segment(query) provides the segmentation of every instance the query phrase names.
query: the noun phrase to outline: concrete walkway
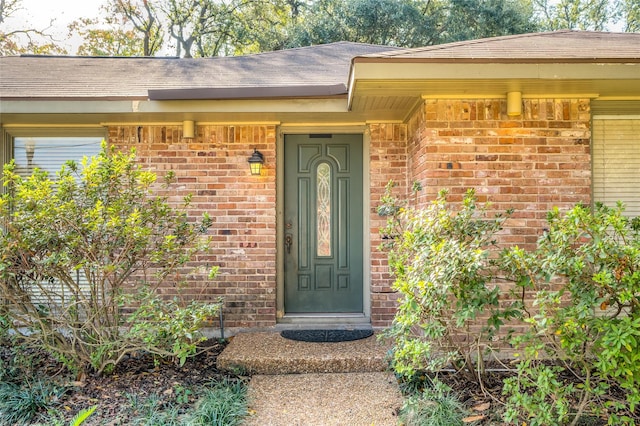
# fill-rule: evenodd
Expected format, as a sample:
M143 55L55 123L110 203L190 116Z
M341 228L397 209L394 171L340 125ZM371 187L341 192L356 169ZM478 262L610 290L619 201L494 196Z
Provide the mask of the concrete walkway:
M285 339L275 332L261 333L245 333L237 335L218 358L218 369L252 374L248 392L250 415L244 423L249 426L332 425L392 426L397 424L397 412L403 402L395 377L387 368L386 355L388 347L378 342L375 337L350 342L330 343L315 343L299 342Z

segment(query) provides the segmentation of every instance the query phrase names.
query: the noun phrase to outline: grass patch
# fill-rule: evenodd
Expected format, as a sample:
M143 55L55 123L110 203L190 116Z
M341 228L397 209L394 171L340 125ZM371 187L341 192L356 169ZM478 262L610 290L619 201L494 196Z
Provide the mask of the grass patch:
M467 414L463 405L449 387L436 379L431 379L430 386L425 387L421 392L417 392L407 398L400 412L400 419L402 423L408 426L449 426L464 425L463 420Z
M180 417L180 411L176 404L166 402L158 394L153 394L143 400L135 394L129 394L127 397L129 401L130 405L129 409L131 413L129 423L133 426L153 426L157 425L168 426L178 426L184 424Z
M226 380L214 383L206 389L197 403L194 411L190 417L188 424L195 426L213 425L228 426L240 425L241 421L247 414L247 402L246 395L247 389L245 383L239 380L224 379Z
M20 425L29 424L37 420L40 415L46 412L59 404L59 401L65 392L64 388L50 383L46 383L40 380L33 380L35 381L18 384L10 382L0 382L0 424L15 425Z

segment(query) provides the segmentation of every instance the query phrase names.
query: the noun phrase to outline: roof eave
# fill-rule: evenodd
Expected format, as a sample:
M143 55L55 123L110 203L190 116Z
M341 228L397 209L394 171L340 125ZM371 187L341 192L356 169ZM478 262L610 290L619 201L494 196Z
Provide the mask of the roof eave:
M294 98L308 98L341 96L347 94L347 90L345 85L341 83L339 84L323 85L309 85L275 86L270 87L260 86L231 87L219 88L192 88L170 89L149 89L148 94L149 100L236 100Z
M480 65L485 64L608 64L606 63L615 64L640 63L640 57L594 57L590 58L580 57L547 58L525 57L516 58L464 57L451 57L447 58L437 57L426 58L414 57L359 57L353 58L352 65L358 63L372 63L387 64L391 63L402 64L412 63L433 64L476 64Z

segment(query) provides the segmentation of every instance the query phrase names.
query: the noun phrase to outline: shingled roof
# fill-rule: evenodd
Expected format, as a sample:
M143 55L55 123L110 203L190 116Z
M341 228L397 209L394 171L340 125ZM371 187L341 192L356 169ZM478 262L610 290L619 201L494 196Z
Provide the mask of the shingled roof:
M7 99L37 98L42 99L117 99L122 98L147 99L150 91L161 99L180 99L180 93L186 93L190 99L223 97L236 89L246 97L252 89L272 88L265 93L272 96L281 88L290 87L302 89L306 88L309 95L324 93L328 95L346 93L350 61L355 56L386 51L391 47L347 42L327 44L244 56L184 59L174 58L22 56L0 58L0 98ZM209 90L198 96L199 89L220 89L217 94ZM163 96L160 91L168 91L169 96Z
M222 122L231 120L297 123L333 122L350 123L378 120L405 120L422 98L459 97L494 98L516 91L528 97L575 97L605 100L636 99L640 93L640 34L566 31L506 36L409 49L343 42L243 56L189 59L167 58L48 57L30 56L0 58L0 107L2 124L60 123L91 124L97 122L154 122L184 120Z
M504 63L514 62L523 63L548 62L616 62L632 60L634 62L640 61L640 33L614 33L562 30L553 32L535 33L488 38L409 49L403 49L367 54L357 59L361 61L387 59L397 62L406 61L431 62L458 61Z

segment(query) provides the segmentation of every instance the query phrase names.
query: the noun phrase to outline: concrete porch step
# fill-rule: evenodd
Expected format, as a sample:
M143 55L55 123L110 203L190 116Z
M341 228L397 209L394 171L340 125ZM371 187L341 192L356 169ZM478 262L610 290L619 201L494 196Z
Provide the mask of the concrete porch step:
M349 342L327 343L313 343L296 341L283 338L279 332L258 332L256 333L241 333L234 337L226 348L217 358L217 367L222 370L246 374L274 375L280 374L329 373L353 373L380 372L388 370L387 354L389 347L378 340L375 335L368 338Z

